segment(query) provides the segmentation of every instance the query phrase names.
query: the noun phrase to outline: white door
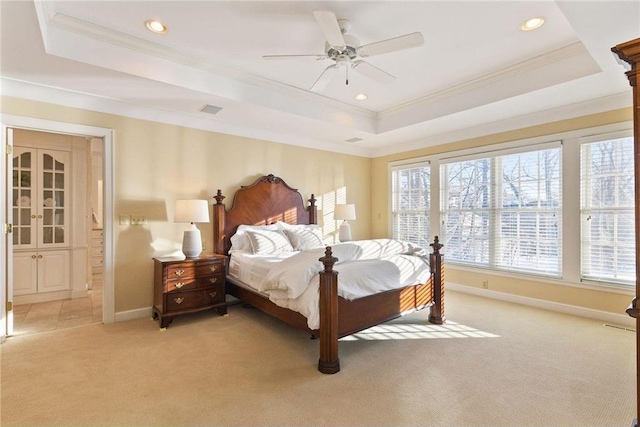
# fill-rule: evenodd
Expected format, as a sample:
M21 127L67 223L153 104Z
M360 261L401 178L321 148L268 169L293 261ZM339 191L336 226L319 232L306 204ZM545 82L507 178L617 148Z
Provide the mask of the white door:
M7 336L13 334L13 310L10 309L13 299L13 267L13 257L12 244L13 234L9 232L8 226L13 223L13 191L7 191L13 187L13 169L12 164L13 130L3 125L2 124L0 138L0 155L4 158L0 161L3 171L0 175L0 188L4 190L4 209L0 209L0 225L3 229L1 233L3 237L0 247L0 278L4 279L0 293L0 343L5 340Z

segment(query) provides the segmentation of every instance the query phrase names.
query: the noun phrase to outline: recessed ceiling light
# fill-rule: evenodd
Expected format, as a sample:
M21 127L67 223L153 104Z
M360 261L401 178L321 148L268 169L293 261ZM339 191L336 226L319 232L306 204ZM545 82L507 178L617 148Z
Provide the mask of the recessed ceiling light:
M544 18L540 17L535 17L530 19L529 19L522 24L521 26L521 30L524 31L529 31L534 30L541 27L544 23L545 22Z
M359 101L366 100L368 97L368 95L363 93L356 94L354 98Z
M168 29L162 22L155 20L148 20L144 22L147 29L155 33L162 34L167 33Z

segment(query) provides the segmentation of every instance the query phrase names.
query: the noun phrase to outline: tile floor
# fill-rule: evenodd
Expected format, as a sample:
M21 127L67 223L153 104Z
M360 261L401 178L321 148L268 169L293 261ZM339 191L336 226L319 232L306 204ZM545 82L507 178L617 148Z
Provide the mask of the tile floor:
M21 305L14 305L14 336L48 331L100 322L102 321L103 284L101 275L93 275L92 287L87 297Z

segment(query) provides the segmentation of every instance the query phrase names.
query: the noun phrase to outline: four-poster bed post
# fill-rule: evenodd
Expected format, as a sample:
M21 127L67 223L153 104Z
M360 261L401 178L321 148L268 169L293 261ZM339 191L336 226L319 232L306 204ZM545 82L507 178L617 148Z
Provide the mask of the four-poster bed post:
M640 38L617 45L611 50L623 61L630 65L630 70L626 74L633 89L634 147L635 200L635 231L636 267L636 284L635 295L630 306L626 311L630 316L636 319L636 358L637 362L636 377L636 395L637 399L636 416L631 427L638 427L638 421L640 418L640 301L639 297L640 293L640 282L638 275L640 272L640 146L640 91L638 87L640 72Z

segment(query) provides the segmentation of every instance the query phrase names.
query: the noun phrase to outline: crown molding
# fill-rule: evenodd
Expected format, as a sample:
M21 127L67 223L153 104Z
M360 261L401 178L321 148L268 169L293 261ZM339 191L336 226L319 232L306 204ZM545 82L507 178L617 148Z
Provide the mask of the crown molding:
M134 104L110 98L52 87L4 77L0 77L0 96L4 96L97 112L155 122L256 139L319 150L363 157L371 157L368 149L352 145L281 133L256 126L236 125L213 119L208 115L204 116L200 113L189 113L172 111L160 108Z
M114 46L152 56L185 66L205 71L226 78L238 81L255 87L277 92L280 97L284 94L307 102L311 101L331 109L372 121L377 117L375 112L326 97L322 95L219 64L208 59L204 59L194 52L188 52L156 43L93 23L52 10L53 6L51 2L37 0L38 3L44 3L45 25L54 28ZM44 29L42 34L49 34L48 29Z
M467 81L445 89L388 109L377 114L380 116L385 116L404 113L407 110L422 106L424 104L429 104L479 89L528 72L540 70L548 66L567 59L584 55L590 55L581 42L577 42L572 44L538 56Z

